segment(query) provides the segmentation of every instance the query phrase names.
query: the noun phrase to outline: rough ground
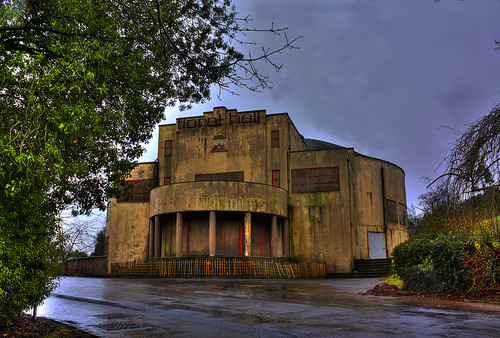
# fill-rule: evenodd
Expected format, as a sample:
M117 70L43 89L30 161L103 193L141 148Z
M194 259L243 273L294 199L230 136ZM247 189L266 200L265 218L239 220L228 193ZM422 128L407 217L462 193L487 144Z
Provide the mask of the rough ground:
M365 293L360 293L363 295L386 296L393 297L403 296L398 287L394 285L390 285L384 282L376 285Z
M397 286L388 284L384 282L374 286L365 293L359 293L362 295L385 296L390 297L411 296L417 297L428 297L459 301L471 301L489 303L496 304L500 304L500 291L494 290L481 296L464 298L451 295L445 296L441 296L421 294L414 294L404 291L400 290Z
M21 315L13 319L12 325L6 328L0 328L0 337L75 337L80 337L82 338L95 337L84 332L79 331L71 327L43 317L39 317L33 320L31 316L25 315Z

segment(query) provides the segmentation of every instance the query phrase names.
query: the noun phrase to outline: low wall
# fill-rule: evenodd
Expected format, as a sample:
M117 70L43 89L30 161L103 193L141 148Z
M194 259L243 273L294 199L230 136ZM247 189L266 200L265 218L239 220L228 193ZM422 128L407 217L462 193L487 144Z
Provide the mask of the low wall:
M66 264L66 275L71 276L82 276L103 277L107 277L107 256L91 256L93 257L75 258L69 258Z

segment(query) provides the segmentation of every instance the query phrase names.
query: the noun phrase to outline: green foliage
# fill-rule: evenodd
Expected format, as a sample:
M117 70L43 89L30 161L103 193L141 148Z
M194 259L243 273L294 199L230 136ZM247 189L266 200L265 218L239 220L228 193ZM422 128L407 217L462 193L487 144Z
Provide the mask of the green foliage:
M401 244L396 247L393 252L394 262L394 268L396 272L402 279L406 289L415 292L420 292L440 294L458 293L465 291L471 282L468 271L463 265L463 261L465 253L464 249L467 243L461 237L450 235L443 235L438 237L422 236L416 236Z
M49 205L44 201L45 196L32 192L26 195L17 194L13 197L6 193L0 194L0 326L7 324L12 316L29 307L39 305L57 285L57 276L60 272L58 264L58 253L51 239L54 224L52 220L54 216ZM36 213L37 217L33 217L32 212Z
M91 255L92 256L103 256L106 254L106 250L105 245L106 247L106 228L99 230L95 240L94 250Z
M394 285L400 289L402 289L404 288L404 284L402 280L398 274L393 274L387 278L386 283L389 285Z
M76 251L71 253L70 253L68 257L69 258L83 258L88 257L87 253L86 252Z
M207 0L192 1L164 0L143 1L43 0L21 1L3 0L0 4L0 186L0 322L5 322L10 314L39 303L55 285L53 240L57 233L57 214L70 204L80 212L89 213L92 208L104 209L107 197L123 195L124 180L143 151L142 144L149 140L154 127L162 118L166 106L197 103L209 99L211 86L215 84L225 89L230 84L255 90L269 87L267 78L257 72L254 62L268 60L275 52L263 47L263 54L253 59L247 59L231 45L241 31L249 35L253 31L240 28L229 1ZM278 51L294 46L279 29L270 32L287 39Z

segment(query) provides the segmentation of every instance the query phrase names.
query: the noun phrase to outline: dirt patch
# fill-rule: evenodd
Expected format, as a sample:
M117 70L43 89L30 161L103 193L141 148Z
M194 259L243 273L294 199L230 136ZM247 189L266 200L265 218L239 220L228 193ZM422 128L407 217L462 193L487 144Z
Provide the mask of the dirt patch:
M31 316L25 315L13 317L12 325L8 327L0 327L0 337L42 337L46 336L55 337L81 337L86 338L94 336L47 318L39 317L33 320Z
M376 285L365 293L359 293L362 295L370 295L379 296L396 297L403 296L403 294L399 289L398 287L394 285L390 285L384 282Z
M370 295L377 296L396 297L409 296L422 298L434 298L444 300L464 302L474 302L496 304L500 304L500 290L495 290L488 292L486 292L481 295L472 297L474 296L446 295L438 295L418 293L413 293L399 289L397 286L388 284L384 282L379 284L378 284L364 293L358 293L361 295Z

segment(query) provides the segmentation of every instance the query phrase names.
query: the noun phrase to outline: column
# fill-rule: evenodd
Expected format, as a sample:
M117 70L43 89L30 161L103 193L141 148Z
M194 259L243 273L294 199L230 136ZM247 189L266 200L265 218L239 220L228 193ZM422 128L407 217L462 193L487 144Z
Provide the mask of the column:
M160 257L161 255L161 229L160 218L159 216L155 216L154 227L154 257Z
M277 257L278 248L277 241L277 216L275 215L272 216L271 225L271 257Z
M216 216L215 211L211 211L209 215L209 252L210 256L215 256L216 254Z
M289 233L289 220L287 219L286 218L283 222L283 251L284 257L289 257L289 238L290 240Z
M244 222L245 243L245 256L251 256L252 237L251 236L251 215L250 211L245 213Z
M149 249L148 258L153 258L154 256L154 221L155 220L151 219L149 221Z
M176 256L181 258L182 254L182 246L183 224L183 220L182 213L178 212L177 214L176 223Z

